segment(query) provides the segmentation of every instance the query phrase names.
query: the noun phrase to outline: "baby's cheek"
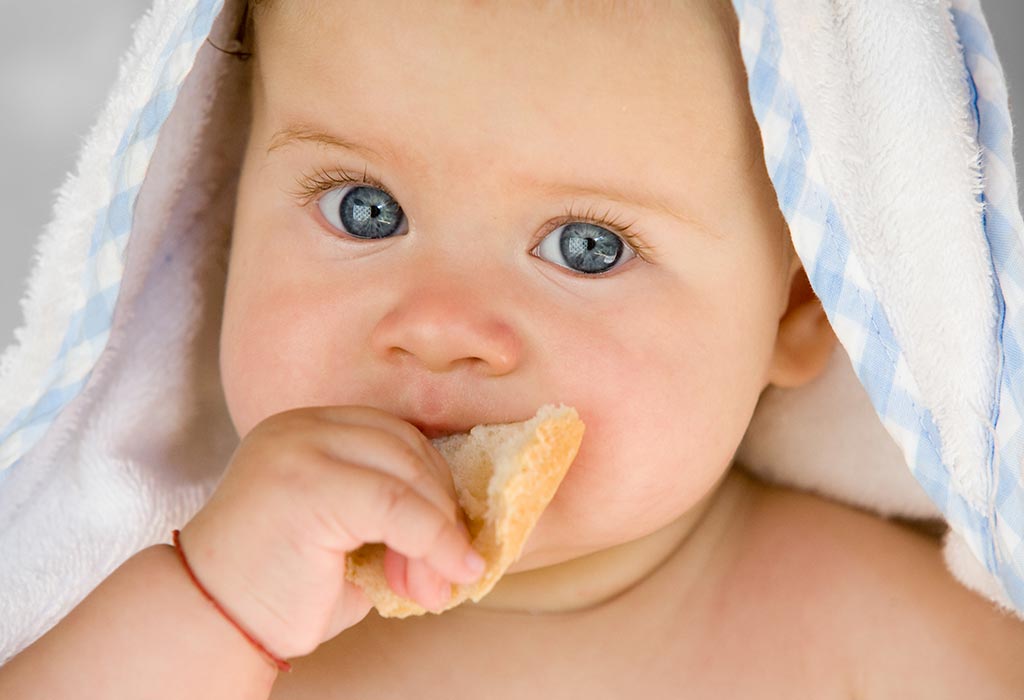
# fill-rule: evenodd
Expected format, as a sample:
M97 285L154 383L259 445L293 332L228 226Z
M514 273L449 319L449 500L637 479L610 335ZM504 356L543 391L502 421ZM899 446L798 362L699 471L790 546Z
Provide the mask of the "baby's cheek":
M226 314L221 346L222 381L229 409L237 430L242 436L263 419L294 407L331 403L329 397L346 395L338 384L350 375L333 366L339 349L331 344L332 335L326 333L328 310L307 295L291 295L279 287L272 295L254 290Z
M552 505L562 522L585 523L594 537L607 540L628 535L640 536L677 516L705 494L729 460L728 438L718 431L724 423L715 419L725 408L716 397L708 371L689 365L695 355L683 346L659 352L649 344L645 349L614 353L592 353L565 390L587 427L579 453Z

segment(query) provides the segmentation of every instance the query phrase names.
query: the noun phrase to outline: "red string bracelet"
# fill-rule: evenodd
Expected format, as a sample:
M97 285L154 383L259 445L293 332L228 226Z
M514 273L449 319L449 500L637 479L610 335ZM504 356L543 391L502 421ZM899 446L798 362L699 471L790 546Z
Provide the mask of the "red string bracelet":
M201 592L231 624L235 627L281 671L290 672L292 667L289 663L277 657L268 650L231 617L203 586L197 579L188 562L180 542L180 530L173 530L173 538L174 546L190 578Z

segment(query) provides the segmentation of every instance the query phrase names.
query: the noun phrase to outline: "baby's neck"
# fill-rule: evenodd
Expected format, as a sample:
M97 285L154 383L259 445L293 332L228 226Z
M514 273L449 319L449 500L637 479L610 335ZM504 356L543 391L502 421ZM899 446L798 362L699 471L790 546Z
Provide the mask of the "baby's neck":
M506 574L480 603L467 603L462 608L514 613L569 613L599 607L640 584L671 559L676 578L672 588L682 596L692 585L712 574L711 556L729 550L721 545L739 530L739 516L749 507L754 486L750 478L734 467L729 469L713 490L696 505L670 524L644 537L558 564L512 574Z

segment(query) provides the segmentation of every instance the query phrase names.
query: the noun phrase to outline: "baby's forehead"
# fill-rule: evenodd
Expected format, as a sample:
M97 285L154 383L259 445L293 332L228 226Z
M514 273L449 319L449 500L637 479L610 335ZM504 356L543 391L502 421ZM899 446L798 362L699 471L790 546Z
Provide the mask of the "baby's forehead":
M430 59L447 54L481 68L500 67L501 57L512 71L535 65L547 70L543 77L553 84L565 84L571 78L573 65L592 69L587 78L597 85L616 77L606 64L612 62L629 65L638 86L645 77L660 75L666 93L691 87L699 76L728 73L740 78L745 98L745 72L739 50L737 20L729 0L634 0L450 0L440 4L381 0L347 0L341 3L330 0L251 0L256 3L254 35L265 50L256 52L264 64L280 57L314 56L304 62L304 68L323 69L329 65L314 55L343 54L352 72L362 67L359 47L394 47L392 64L411 72L426 73ZM495 82L508 80L508 73L493 73L487 77ZM619 96L624 102L633 97L628 87Z
M334 70L339 77L360 72L368 60L361 56L376 48L388 48L388 65L396 70L428 78L442 56L462 64L457 70L474 68L490 82L506 83L513 94L518 87L531 93L527 99L541 99L541 93L513 79L530 71L549 84L568 88L586 85L590 93L609 92L628 110L633 104L644 109L642 89L673 97L685 93L689 98L683 112L716 111L715 91L729 90L746 100L746 75L739 48L737 19L729 0L448 0L442 3L401 2L385 0L261 0L254 21L258 63L282 58L294 60L308 71L296 79L310 80L310 70ZM452 79L435 98L441 103L451 94L476 88L472 83ZM332 54L345 56L344 64L329 65L324 58ZM276 44L277 51L259 51L259 44ZM659 111L676 108L669 99Z
M734 37L738 26L730 0L446 0L443 5L423 3L376 0L373 4L395 20L409 13L410 9L421 9L428 4L433 11L443 6L446 13L457 12L465 16L473 16L500 21L510 9L516 13L556 21L568 33L580 24L602 25L612 32L629 34L647 24L664 25L665 21L677 27L695 29L706 28L723 29ZM339 17L339 12L358 12L358 6L371 0L346 0L345 4L331 0L249 0L249 18L258 23L275 22L297 28L314 24L322 28L331 26L326 20ZM451 35L449 41L458 41L458 35ZM680 41L686 42L685 36L680 36Z
M268 31L258 33L255 52L270 113L293 115L292 123L276 123L267 128L267 140L291 127L340 135L370 147L400 171L471 174L482 188L488 179L506 186L534 175L538 183L577 183L581 172L602 180L614 178L650 183L683 183L692 198L709 201L745 190L746 167L759 152L759 140L746 92L745 73L737 47L715 13L722 7L731 12L726 0L702 0L688 4L589 2L570 0L500 2L460 0L452 3L322 2L294 0L267 9ZM567 12L581 19L566 22Z

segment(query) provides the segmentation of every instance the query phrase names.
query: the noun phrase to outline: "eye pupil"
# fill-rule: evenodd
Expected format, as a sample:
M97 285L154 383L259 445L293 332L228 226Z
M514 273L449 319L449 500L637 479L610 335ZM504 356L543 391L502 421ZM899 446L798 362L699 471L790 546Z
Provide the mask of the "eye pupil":
M388 237L400 230L404 215L398 203L385 192L375 187L362 186L351 189L341 200L337 212L340 228L356 238L375 239Z

